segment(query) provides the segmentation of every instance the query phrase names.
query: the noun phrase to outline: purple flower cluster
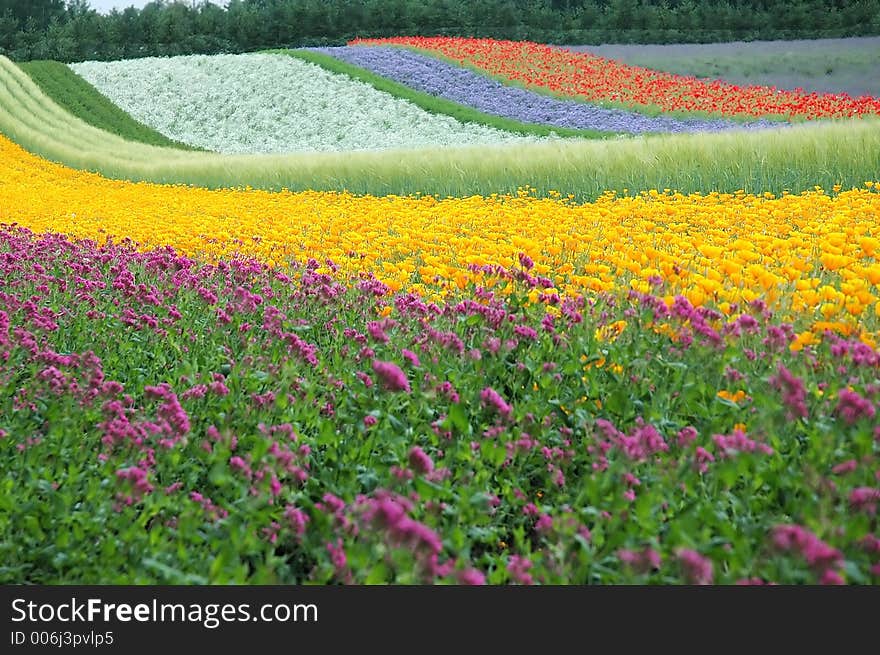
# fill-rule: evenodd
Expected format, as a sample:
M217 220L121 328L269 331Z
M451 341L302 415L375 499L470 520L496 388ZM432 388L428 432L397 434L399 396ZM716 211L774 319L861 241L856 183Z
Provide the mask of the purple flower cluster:
M844 557L839 550L827 544L807 529L802 526L794 524L776 525L772 534L772 540L776 549L782 552L794 552L799 554L820 578L822 584L837 584L843 582L835 569L843 565Z
M107 479L108 520L95 528L117 540L139 516L171 546L190 533L199 545L205 532L237 535L252 553L309 555L308 582L370 582L558 584L587 579L576 567L585 548L607 565L607 580L628 582L645 575L653 582L726 583L735 575L748 585L804 578L791 562L826 584L880 577L880 540L875 526L880 505L880 473L877 463L880 353L866 343L837 339L807 355L785 348L796 328L770 321L773 314L762 300L731 308L729 316L678 297L647 295L551 298L528 311L492 288L498 280L517 284L519 297L543 285L534 260L522 251L508 264L473 264L491 283L437 305L412 293L382 297L389 289L367 272L345 281L320 272L317 260L281 271L241 257L204 265L165 248L140 253L132 245L98 244L0 226L0 456L25 488L73 499ZM765 481L753 493L767 510L768 547L746 569L721 526L728 512L707 511L681 522L692 503L727 503L732 482L749 476ZM715 411L716 385L675 385L660 407L644 401L670 387L661 358L689 365L692 375L732 381L754 400ZM621 315L631 322L602 365L591 359L597 339L589 335L614 325ZM68 452L81 475L31 476L32 463L56 458ZM347 448L370 461L363 479L339 475ZM622 388L642 403L641 411L615 408L609 391ZM773 477L791 459L816 474ZM647 511L652 524L634 541L626 530ZM150 370L141 364L171 350L180 357ZM50 431L44 417L63 412L72 423ZM458 536L473 516L478 522L470 545ZM821 438L797 441L822 420ZM93 548L102 538L92 531L79 542ZM824 351L836 366L821 366Z
M784 124L775 121L757 120L747 123L718 119L682 119L665 116L650 117L640 113L617 109L606 109L575 100L560 99L518 87L509 86L471 70L403 48L375 46L316 47L311 50L325 54L423 92L476 109L485 113L523 122L565 128L636 134L656 132L696 132L779 127Z

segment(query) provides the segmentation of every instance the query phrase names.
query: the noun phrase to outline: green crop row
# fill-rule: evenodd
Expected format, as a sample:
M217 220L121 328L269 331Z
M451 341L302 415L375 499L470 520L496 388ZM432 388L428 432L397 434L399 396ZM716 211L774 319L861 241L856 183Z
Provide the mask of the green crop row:
M191 146L174 141L153 129L137 121L95 89L92 85L75 73L66 65L56 61L33 61L18 64L47 96L74 116L93 126L132 141L153 145L171 147L187 150L199 150Z
M609 189L635 191L668 188L686 192L732 192L741 189L750 192L797 192L818 186L861 186L864 181L876 179L880 166L880 121L873 119L817 122L780 129L716 134L691 134L596 140L562 139L533 144L343 153L302 153L286 155L225 155L153 146L130 141L88 125L52 101L31 79L7 59L0 59L0 132L37 155L74 168L94 171L113 179L222 188L247 186L268 190L325 190L377 195L423 193L449 197L511 192L528 185L539 195L554 190L581 200L593 199Z

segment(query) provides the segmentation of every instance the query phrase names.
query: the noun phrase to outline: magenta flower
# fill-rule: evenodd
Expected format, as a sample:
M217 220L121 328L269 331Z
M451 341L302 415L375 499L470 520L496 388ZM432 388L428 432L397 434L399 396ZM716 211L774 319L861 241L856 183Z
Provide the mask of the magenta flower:
M532 341L537 340L538 336L537 331L529 326L522 325L518 325L514 327L514 334L527 340Z
M486 579L483 573L473 568L469 568L459 572L458 577L459 584L474 586L486 585Z
M284 515L294 533L298 536L303 536L310 518L306 513L292 505L287 505L285 509Z
M876 410L872 402L868 399L863 397L856 392L845 389L841 389L838 395L838 403L836 408L836 412L841 415L846 423L852 424L861 418L873 419L876 414Z
M444 381L436 388L437 392L445 396L453 403L458 403L460 399L459 395L450 381Z
M628 486L633 487L641 485L641 480L629 472L626 472L623 477L624 481Z
M160 441L161 445L170 448L185 435L190 431L190 424L188 416L180 404L176 395L167 383L162 383L157 386L146 386L143 391L148 398L162 399L162 404L157 408L157 413L162 422L163 431L171 437Z
M787 407L789 411L789 416L793 418L804 418L808 416L808 411L806 405L806 390L803 381L795 376L783 365L779 364L777 371L777 375L770 378L770 382L773 387L782 393L783 397L783 402Z
M845 581L839 573L830 569L826 569L823 573L820 579L820 583L823 585L844 585Z
M695 441L698 435L697 430L691 426L687 426L678 432L676 436L676 442L679 447L685 447Z
M709 464L715 462L715 457L709 452L701 446L697 446L694 457L694 465L700 473L704 473L708 472Z
M542 513L539 517L535 524L535 528L536 532L541 533L545 533L551 531L553 527L553 522L552 517L548 514Z
M877 510L877 504L880 503L880 488L875 488L865 486L859 487L852 490L849 497L849 501L852 507L858 511L863 511L872 516L876 514Z
M378 322L369 322L367 325L367 330L370 336L376 341L382 343L387 343L389 339L385 332L382 324Z
M377 498L362 499L367 507L363 514L364 520L385 532L390 543L395 546L409 548L416 557L429 577L449 574L446 570L449 566L439 563L438 558L443 548L441 537L432 529L426 525L410 518L407 513L412 507L411 501L406 498L382 490L376 492Z
M402 349L402 355L404 359L411 363L411 365L418 368L420 365L420 361L417 355L413 352L407 349Z
M199 399L204 397L208 390L208 386L204 384L198 384L188 389L180 395L180 399L187 400L193 398Z
M859 545L868 552L871 553L880 554L880 539L873 534L868 534L859 541Z
M485 387L480 395L481 400L484 405L493 408L504 418L509 418L512 413L512 408L492 387Z
M273 497L280 495L282 490L282 486L276 475L272 474L270 481L270 492Z
M101 389L102 393L106 395L111 396L117 395L123 392L124 388L122 384L116 381L108 381L103 384Z
M633 569L636 573L641 574L660 568L662 562L660 554L649 546L640 551L624 549L617 550L617 557L623 564Z
M798 525L776 525L772 533L772 540L775 547L779 550L785 552L793 551L801 555L810 567L817 573L822 573L826 570L841 565L843 561L843 554L820 539L810 531Z
M232 456L229 461L230 467L234 470L240 471L243 475L249 479L252 477L252 472L251 468L244 459L238 456Z
M753 453L758 451L770 456L774 452L771 447L751 439L745 435L746 434L737 428L731 435L713 435L712 439L718 449L720 458L728 458L733 457L742 452Z
M637 439L645 456L650 456L662 452L668 451L669 447L660 433L651 424L646 425L639 425L633 434L633 438Z
M411 389L409 381L406 375L397 365L392 362L373 360L372 367L375 373L379 376L382 386L386 389L393 392L403 391L409 393Z
M131 467L120 469L116 471L116 476L119 481L128 481L131 485L132 492L131 501L139 500L146 494L153 492L153 487L147 479L148 475L147 471L137 466L131 466Z
M832 469L832 474L839 475L849 473L853 471L857 468L857 462L855 459L851 459L836 465Z
M534 565L531 561L525 557L514 554L510 556L507 569L514 581L524 585L530 585L534 584L534 577L527 571Z
M337 539L335 544L329 541L326 545L327 550L331 557L332 562L337 575L344 573L347 565L347 560L342 540L341 539Z
M425 475L431 473L434 469L434 464L431 458L426 454L422 448L418 446L413 446L409 452L408 459L410 466L415 472Z
M699 585L708 585L713 583L713 566L712 561L693 550L687 549L683 549L678 552L677 556L688 584Z

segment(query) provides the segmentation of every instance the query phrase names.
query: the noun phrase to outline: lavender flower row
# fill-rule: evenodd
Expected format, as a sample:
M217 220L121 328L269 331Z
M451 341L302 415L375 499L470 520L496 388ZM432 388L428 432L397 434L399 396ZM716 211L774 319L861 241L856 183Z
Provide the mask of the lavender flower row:
M375 46L316 47L311 50L329 55L425 93L474 108L485 113L523 122L565 128L624 133L719 131L733 129L760 129L778 127L783 123L773 121L757 120L746 123L722 119L682 119L665 116L652 117L620 109L606 109L574 100L558 99L529 90L506 85L473 71L404 48Z

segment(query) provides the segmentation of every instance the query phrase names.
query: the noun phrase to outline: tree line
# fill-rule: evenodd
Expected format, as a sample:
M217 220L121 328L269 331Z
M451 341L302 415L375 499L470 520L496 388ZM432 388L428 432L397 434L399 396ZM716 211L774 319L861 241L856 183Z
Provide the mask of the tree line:
M0 53L15 60L54 59L67 62L187 54L239 53L268 48L316 45L340 45L353 38L405 35L447 35L515 39L561 44L638 43L696 43L749 40L859 36L880 34L880 0L341 0L228 0L225 7L203 0L155 0L140 10L132 7L101 15L84 0L0 0Z

